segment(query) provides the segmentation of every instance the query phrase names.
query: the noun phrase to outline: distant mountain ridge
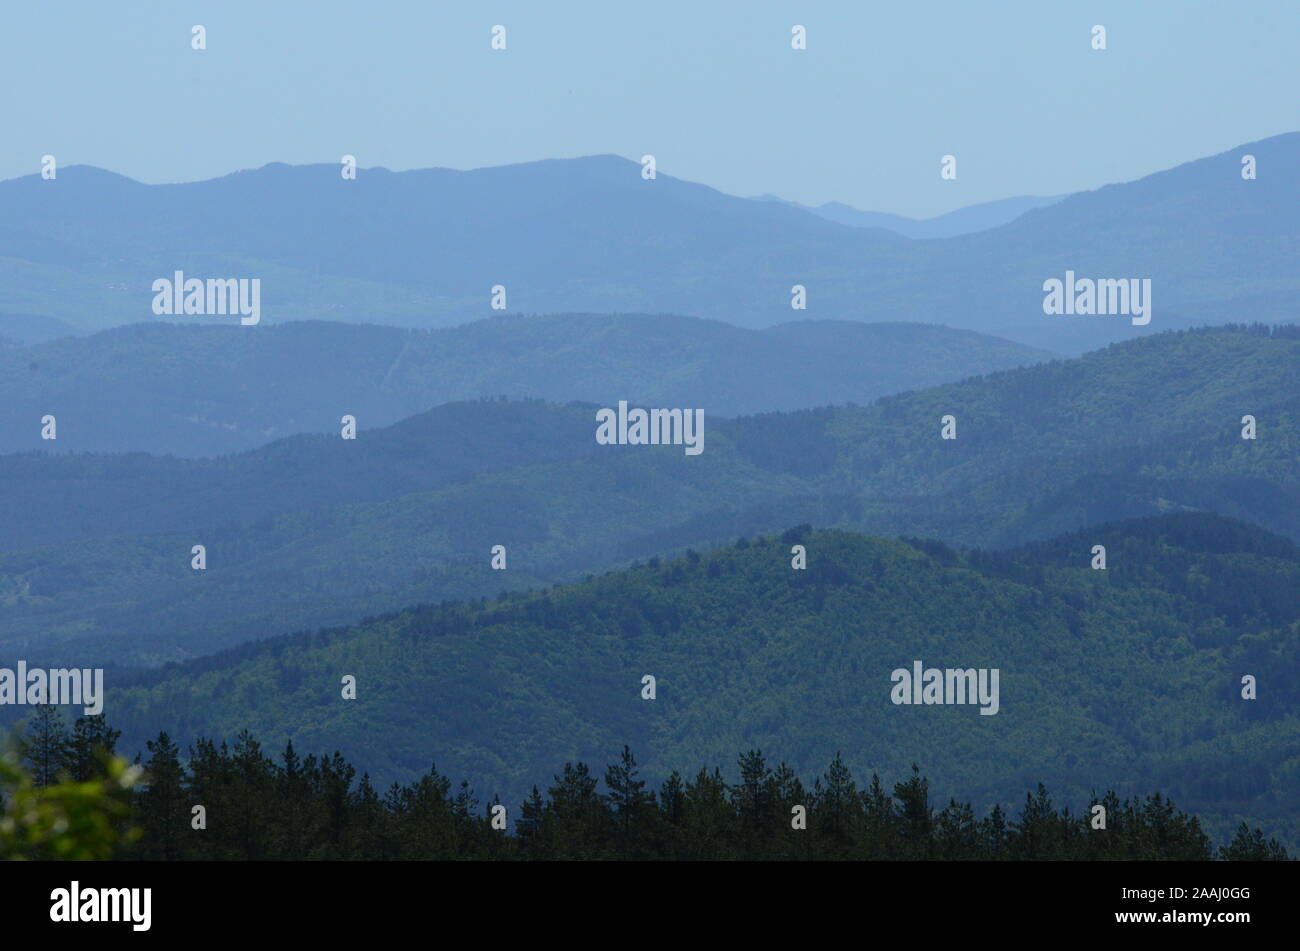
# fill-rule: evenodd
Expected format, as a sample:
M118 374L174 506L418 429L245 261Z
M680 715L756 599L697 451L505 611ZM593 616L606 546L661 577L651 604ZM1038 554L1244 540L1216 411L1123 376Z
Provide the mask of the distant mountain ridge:
M337 165L272 165L204 182L150 187L97 169L67 166L53 182L34 176L0 182L0 311L53 317L89 330L151 318L151 281L180 270L191 276L261 279L263 321L336 319L428 328L461 323L487 314L492 287L506 288L508 312L679 313L759 328L798 319L927 322L976 330L1071 355L1136 336L1208 322L1295 322L1300 289L1300 182L1287 171L1300 166L1300 133L1292 131L1132 181L1075 194L994 228L938 240L915 241L876 228L852 228L784 203L738 198L664 174L645 181L638 163L608 155L461 171L361 169L355 182L342 180ZM1085 278L1151 279L1156 303L1151 325L1137 328L1125 318L1068 318L1043 314L1043 282L1069 270ZM1247 152L1257 159L1258 179L1242 180L1240 159ZM805 286L807 310L792 311L792 287Z

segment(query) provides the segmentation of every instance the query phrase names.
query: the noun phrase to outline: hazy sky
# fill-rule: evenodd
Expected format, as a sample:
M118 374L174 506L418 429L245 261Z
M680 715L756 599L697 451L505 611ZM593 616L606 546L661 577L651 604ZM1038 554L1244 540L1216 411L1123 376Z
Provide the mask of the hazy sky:
M1073 0L878 2L874 0L718 0L465 2L461 0L338 2L331 0L63 0L57 3L5 3L0 48L0 179L34 173L47 152L64 165L88 162L150 183L203 179L270 162L312 163L355 153L360 166L465 168L597 153L657 156L660 172L744 195L771 193L807 203L839 200L862 208L924 217L995 197L1069 192L1132 178L1300 127L1300 3L1295 0L1077 2ZM939 161L946 152L957 156L957 181L940 180ZM507 27L507 51L489 49L493 24ZM193 24L207 27L207 50L189 48ZM808 49L791 50L791 26L807 27ZM1107 50L1090 45L1093 24L1107 27Z

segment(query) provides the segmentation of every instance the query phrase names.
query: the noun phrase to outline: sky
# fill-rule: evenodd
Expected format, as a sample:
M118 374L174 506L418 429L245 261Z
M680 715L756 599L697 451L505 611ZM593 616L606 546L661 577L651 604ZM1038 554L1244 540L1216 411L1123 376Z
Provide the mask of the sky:
M62 0L58 3L6 3L0 35L0 179L36 173L46 153L63 165L92 164L150 183L200 180L270 163L336 162L352 153L361 168L468 168L591 154L655 155L659 172L739 195L772 194L809 204L838 200L862 209L923 217L1002 197L1067 193L1134 178L1300 127L1300 3L1295 0L1080 2L1076 0L880 2L873 0L657 0L653 3L571 0L444 0L345 2L334 0ZM191 27L207 30L207 49L191 50ZM956 156L957 179L940 178L941 159ZM790 49L794 25L806 27L807 49ZM505 26L507 49L491 50L491 29ZM1093 25L1106 27L1106 50L1092 49Z

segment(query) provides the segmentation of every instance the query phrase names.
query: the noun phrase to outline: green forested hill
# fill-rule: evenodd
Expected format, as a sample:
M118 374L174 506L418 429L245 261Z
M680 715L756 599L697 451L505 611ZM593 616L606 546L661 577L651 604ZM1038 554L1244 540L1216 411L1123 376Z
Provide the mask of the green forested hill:
M231 737L248 727L273 750L291 739L299 750L339 749L379 784L413 778L435 761L442 774L468 778L482 797L521 802L538 775L562 760L609 761L629 742L654 781L664 770L729 761L733 750L757 747L806 775L841 753L854 774L902 778L914 760L932 777L937 802L962 790L980 808L1021 798L1027 785L1045 780L1070 803L1112 787L1124 794L1161 790L1206 819L1211 834L1223 839L1242 818L1293 844L1297 838L1294 797L1300 778L1300 553L1292 542L1241 522L1210 515L1182 514L1119 522L1010 551L959 553L938 542L911 542L803 529L601 576L580 584L482 602L419 606L341 628L250 645L156 673L117 676L105 711L131 749L164 728L188 742L198 735ZM926 666L999 669L1000 710L986 717L973 706L909 706L890 703L891 672L919 660ZM1241 677L1258 679L1258 700L1241 699ZM1107 547L1107 570L1089 567L1094 544ZM806 546L807 570L790 567L793 544ZM356 676L356 701L340 698L343 676ZM657 678L657 699L640 697L645 674Z
M919 535L984 549L1012 545L1119 518L1196 509L1230 515L1300 539L1300 341L1292 331L1240 329L1156 335L1088 355L880 400L870 405L706 421L704 454L690 457L674 446L595 446L593 407L486 402L451 407L349 440L305 436L240 456L211 461L34 454L0 457L0 483L10 504L0 555L0 649L30 657L133 664L188 658L250 639L349 620L416 602L468 597L565 580L646 558L803 522L885 535ZM491 571L488 551L498 543L508 548L508 570ZM208 570L190 570L190 548L207 544ZM1240 439L1243 415L1257 419L1258 439ZM940 439L941 417L956 417L957 439Z

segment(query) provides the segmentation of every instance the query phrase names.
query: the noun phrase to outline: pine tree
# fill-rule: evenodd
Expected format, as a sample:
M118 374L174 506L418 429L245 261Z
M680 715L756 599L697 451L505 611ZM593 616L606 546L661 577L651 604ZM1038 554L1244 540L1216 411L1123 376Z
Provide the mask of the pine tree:
M561 774L548 792L549 810L554 818L556 834L555 842L563 851L555 857L574 859L594 859L603 857L603 845L611 817L596 789L598 782L585 763L565 763Z
M1025 805L1013 830L1011 849L1014 858L1029 860L1057 860L1069 857L1072 853L1073 841L1078 832L1078 826L1071 822L1066 811L1057 812L1044 785L1039 782L1036 794L1027 795Z
M354 805L354 817L340 846L340 857L350 860L372 859L379 860L390 860L395 857L396 852L390 827L390 819L367 773L362 775L353 799Z
M234 788L239 784L233 772L228 746L224 741L219 748L210 740L198 738L189 750L186 796L191 810L196 804L204 807L208 827L201 831L196 830L191 840L199 858L217 860L227 860L241 857L238 848L236 813Z
M613 812L617 847L619 858L628 858L633 846L634 832L641 832L648 823L653 809L653 795L645 791L646 782L637 778L637 765L629 747L625 744L619 763L608 766L605 776L605 783L609 791L606 798Z
M1008 858L1008 829L1004 811L1000 805L995 805L988 816L979 822L979 835L982 858L989 860L1000 860Z
M456 831L451 802L451 781L437 771L435 763L428 772L413 784L390 791L390 797L395 796L389 808L393 811L398 835L399 854L401 858L413 860L444 860L456 857Z
M817 818L813 832L819 843L819 852L827 858L847 858L860 820L861 810L860 796L850 771L837 751L824 776L815 783L812 810Z
M921 776L918 765L914 763L912 767L912 776L904 782L895 785L894 796L899 802L899 815L904 848L903 857L910 859L924 859L932 857L933 811L930 804L928 779Z
M937 858L954 861L973 860L979 858L979 827L975 820L973 810L969 803L960 804L951 798L948 806L938 814L935 826L937 841Z
M897 820L892 801L884 791L878 775L873 773L870 787L862 794L864 809L864 828L865 834L855 857L873 860L893 859L899 857L901 850Z
M717 767L711 773L702 767L693 780L687 783L684 794L683 842L685 853L682 858L693 860L724 860L736 857L735 841L738 836L736 825L736 814L729 799L729 789Z
M658 816L654 846L655 857L674 860L682 858L683 825L685 817L685 785L678 770L674 770L660 787L658 798Z
M60 709L52 703L38 706L26 726L26 732L20 742L22 754L31 771L36 788L44 788L54 784L60 771L67 769L70 765L72 754L72 741Z
M70 743L68 767L71 778L80 783L105 776L105 761L116 752L116 744L121 735L120 731L112 730L103 715L78 717L75 723Z
M351 786L355 776L355 767L348 763L340 751L336 751L330 756L321 758L319 768L319 789L325 811L326 835L332 848L337 849L343 840L349 819L352 800Z
M1265 840L1262 830L1257 828L1252 831L1244 821L1239 826L1232 843L1220 849L1220 857L1225 860L1234 861L1286 861L1290 858L1285 848L1275 839Z
M767 841L760 846L760 857L784 860L803 859L813 856L813 841L807 828L797 829L793 827L794 807L801 806L806 812L811 803L809 794L792 768L782 761L773 772L770 783L772 807L772 824L762 830L761 837Z
M531 793L521 806L521 817L516 823L517 833L520 837L522 850L529 858L538 859L547 858L546 852L545 821L545 804L538 787L534 785Z
M309 834L317 830L311 829L311 820L315 798L309 784L308 774L289 739L281 757L282 763L277 779L274 803L278 814L276 824L280 833L277 844L277 857L299 862L307 856Z
M145 742L151 756L145 764L147 786L139 795L137 801L143 833L141 851L146 859L174 860L186 857L184 845L188 835L190 818L184 787L184 770L179 760L179 751L166 732L160 732L158 739Z
M755 842L763 832L771 833L776 816L774 810L775 792L772 773L766 762L761 750L750 750L740 756L738 761L741 777L740 784L732 790L733 804L740 818L745 841L749 843Z
M235 783L232 789L233 813L240 857L245 860L256 860L268 857L269 845L273 840L272 825L270 819L273 797L274 763L262 754L260 744L246 728L237 737L230 761Z

